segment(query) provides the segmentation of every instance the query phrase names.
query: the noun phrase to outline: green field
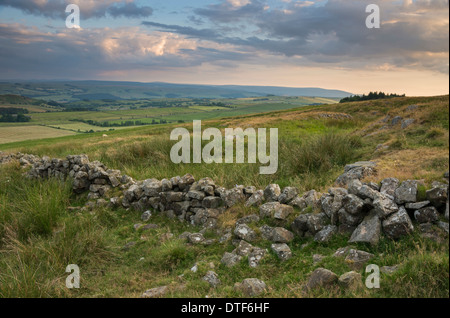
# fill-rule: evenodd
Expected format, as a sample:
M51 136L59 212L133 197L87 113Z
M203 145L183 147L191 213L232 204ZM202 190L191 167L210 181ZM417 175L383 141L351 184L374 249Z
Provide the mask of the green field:
M0 128L8 130L7 127L38 126L44 126L77 133L108 131L112 129L122 129L130 126L127 122L134 122L130 125L145 125L167 123L189 122L195 120L206 120L291 109L312 104L329 103L337 103L334 99L310 97L285 97L273 96L262 98L254 98L198 100L186 99L156 99L151 102L152 107L148 107L148 100L95 101L86 101L68 104L64 104L60 107L52 107L46 104L32 105L39 104L38 100L29 99L4 95L9 97L0 98L0 107L6 107L25 108L30 112L25 115L32 119L26 123L0 123ZM23 133L16 135L14 139L2 138L0 143L32 139L47 138L51 136L48 129L33 130L33 134ZM64 111L63 105L67 109L90 107L95 107L88 111ZM54 136L65 136L63 132L55 133ZM14 130L8 135L15 135Z
M26 140L31 140L47 138L53 138L65 136L74 135L75 133L70 131L51 128L49 127L30 125L25 125L21 126L0 127L0 144L12 143L14 142Z

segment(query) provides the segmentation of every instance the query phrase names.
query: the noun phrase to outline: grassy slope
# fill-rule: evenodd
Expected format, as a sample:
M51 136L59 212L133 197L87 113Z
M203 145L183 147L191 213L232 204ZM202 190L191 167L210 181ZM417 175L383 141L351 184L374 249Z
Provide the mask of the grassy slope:
M223 253L234 249L230 243L205 247L188 246L176 239L162 240L161 235L170 231L175 237L187 230L194 233L197 229L154 215L149 222L159 224L161 228L142 233L134 230L132 225L139 222L139 213L121 210L97 209L93 213L75 214L67 210L67 206L82 205L86 199L73 197L67 184L60 185L55 181L41 183L20 178L20 171L15 164L0 168L0 260L0 296L136 297L147 289L163 285L170 285L169 297L239 297L233 289L234 283L249 277L258 277L268 283L268 297L448 297L449 287L448 241L440 245L420 237L418 233L397 242L383 239L377 247L357 245L357 247L376 254L373 263L381 266L402 264L401 270L391 276L383 275L380 290L359 289L352 291L337 287L305 294L300 292L309 272L320 266L341 274L350 270L343 260L330 257L336 249L347 245L347 237L337 237L327 244L313 243L311 239L297 239L290 244L295 257L282 265L271 252L258 269L249 269L245 262L230 270L219 264ZM204 122L204 127L278 127L280 131L280 166L277 174L271 177L258 175L258 165L174 165L168 161L171 145L167 139L173 126L146 127L110 132L108 138L101 138L102 134L76 136L50 140L1 145L0 150L17 151L60 157L73 153L87 153L92 160L100 160L112 168L118 168L138 179L170 177L190 172L197 178L210 176L220 185L229 186L236 184L264 186L271 182L296 186L302 190L325 190L342 171L345 164L358 160L377 160L380 172L372 181L379 181L386 176L423 179L427 187L432 180L440 180L442 173L448 170L449 147L448 143L449 113L448 96L430 98L409 98L313 107ZM65 267L69 264L78 264L82 271L82 290L70 291L64 287ZM387 115L416 119L416 123L405 130L398 127L382 130L380 121ZM219 220L225 227L241 216L259 212L252 208L235 207ZM213 291L201 278L213 263L223 285ZM319 117L324 113L344 113L352 115L352 119L326 119ZM327 257L318 264L313 265L312 254L321 254ZM126 252L120 248L130 241L138 242L135 247ZM270 242L258 241L254 245L270 249ZM390 145L389 149L376 152L375 147L380 144ZM413 104L420 106L415 112L407 112L405 108ZM195 274L189 270L197 262L200 270ZM207 233L208 237L215 237L214 233Z

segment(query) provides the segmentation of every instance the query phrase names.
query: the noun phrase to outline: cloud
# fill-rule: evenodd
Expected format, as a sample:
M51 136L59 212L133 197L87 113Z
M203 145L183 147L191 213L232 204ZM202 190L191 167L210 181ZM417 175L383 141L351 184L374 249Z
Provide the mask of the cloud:
M86 19L93 18L98 18L110 15L115 18L122 16L132 18L143 18L151 16L153 12L152 8L148 6L144 6L140 7L135 4L133 0L50 0L0 0L0 6L7 6L18 9L28 14L53 18L66 17L65 9L68 4L77 4L80 8L81 16Z

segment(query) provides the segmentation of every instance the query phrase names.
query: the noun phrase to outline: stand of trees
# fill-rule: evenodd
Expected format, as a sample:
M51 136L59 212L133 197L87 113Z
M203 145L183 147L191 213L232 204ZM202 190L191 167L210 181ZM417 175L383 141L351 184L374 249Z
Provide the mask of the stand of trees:
M401 95L395 94L387 94L383 92L371 92L367 95L363 94L364 95L355 95L341 99L339 103L351 102L362 101L371 100L382 99L398 97L405 97L405 94Z
M24 115L24 114L28 114L28 110L27 109L19 108L9 107L7 108L0 108L0 122L28 122L32 119L31 118Z

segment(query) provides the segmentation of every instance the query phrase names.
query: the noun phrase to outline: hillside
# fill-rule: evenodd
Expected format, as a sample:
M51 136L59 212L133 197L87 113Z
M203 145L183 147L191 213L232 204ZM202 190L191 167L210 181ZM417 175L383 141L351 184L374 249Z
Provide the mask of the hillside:
M94 100L107 99L114 100L156 98L236 98L259 97L270 95L340 98L350 96L352 93L336 90L331 90L316 88L297 88L248 86L225 86L180 84L162 83L157 82L153 83L125 82L91 81L36 81L34 82L18 82L14 83L0 82L0 94L13 94L46 100L54 100L60 102L67 102L83 100Z
M259 164L175 164L170 161L170 150L175 142L168 140L173 127L185 127L192 130L192 123L179 123L119 130L105 133L83 134L46 140L26 141L1 145L0 164L0 260L0 296L57 297L147 297L160 293L163 297L248 297L246 284L260 284L246 278L259 278L265 285L263 297L409 297L448 297L449 288L448 219L444 217L446 199L448 203L448 180L442 178L449 169L449 96L384 99L380 100L305 107L201 121L203 127L279 128L279 167L275 175L259 175ZM79 264L83 273L81 290L68 290L64 286L66 264ZM367 275L364 265L369 260L383 268L380 289L368 289L362 285ZM397 220L374 218L367 207L391 216L401 214L403 219L411 218L413 227L400 235L390 230ZM364 222L380 224L370 241L348 242L358 228L365 228ZM284 204L275 216L262 208L264 202L255 193L266 198L275 197L276 204ZM364 185L334 183L359 170ZM342 207L338 220L321 220L334 203ZM45 180L48 173L59 176L68 175L70 170L76 181ZM177 208L187 201L199 205L184 214L177 214ZM350 232L340 229L349 222L340 218L360 217ZM384 194L388 178L397 178L397 184L389 188L395 201ZM330 285L322 285L313 278L322 275L330 277ZM40 156L13 156L10 161L8 154L19 152ZM22 178L24 171L41 179ZM415 190L414 199L405 198L411 189ZM243 204L252 197L256 200L254 205ZM356 259L355 254L368 256L366 260ZM244 232L254 234L253 238L242 236ZM343 258L334 256L338 250L344 254ZM129 183L130 178L146 182ZM179 215L193 223L179 221ZM161 205L151 205L157 197ZM87 172L77 174L84 165ZM274 231L283 238L275 240ZM240 231L242 224L248 224L244 231ZM166 209L174 201L174 208Z

